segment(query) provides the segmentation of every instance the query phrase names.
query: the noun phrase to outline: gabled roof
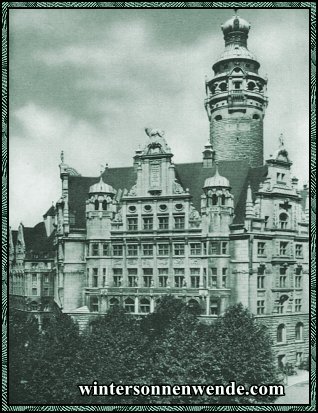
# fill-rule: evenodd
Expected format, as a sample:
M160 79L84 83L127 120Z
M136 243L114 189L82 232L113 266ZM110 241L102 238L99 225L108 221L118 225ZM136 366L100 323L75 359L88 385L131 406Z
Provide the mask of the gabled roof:
M263 181L267 170L266 166L258 168L250 168L245 161L220 161L218 165L219 173L230 181L231 188L231 192L234 196L235 218L234 223L244 222L246 193L248 182L251 182L252 191L256 192L261 181ZM205 180L206 179L215 175L216 167L203 167L202 162L192 163L176 164L175 168L178 181L184 189L188 188L192 197L192 201L196 209L200 212L201 197ZM95 177L69 176L69 209L71 214L74 214L75 222L72 227L84 229L86 227L85 214L85 202L88 196L90 186L96 183L99 178ZM136 182L136 173L133 166L132 167L112 168L108 168L102 175L104 182L119 190L130 189Z
M43 218L46 218L48 216L54 216L55 214L55 209L54 205L52 205L43 216Z
M33 253L39 254L39 258L45 256L50 257L54 256L54 247L53 243L54 237L54 231L48 238L47 236L44 222L40 222L32 228L33 227L23 227L24 241L25 242L26 254L27 256L31 257Z

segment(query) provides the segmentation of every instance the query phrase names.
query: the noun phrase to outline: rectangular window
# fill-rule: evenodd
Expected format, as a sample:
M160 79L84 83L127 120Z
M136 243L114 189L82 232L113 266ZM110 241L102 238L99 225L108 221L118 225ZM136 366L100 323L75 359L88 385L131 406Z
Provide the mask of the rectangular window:
M37 294L37 288L32 288L32 295L36 296Z
M297 258L299 258L303 257L303 245L301 244L296 244L295 247L295 254Z
M174 277L175 281L175 287L180 288L182 288L184 284L184 276L180 275L178 275Z
M49 283L49 276L47 273L44 277L44 281L45 283Z
M199 288L200 280L200 279L199 275L192 275L190 276L191 284L191 288Z
M185 220L184 216L177 216L174 218L175 222L175 229L184 229L185 227Z
M258 275L257 278L257 288L260 289L264 289L265 287L265 276L263 275Z
M265 313L265 300L257 300L257 315L261 315Z
M159 287L167 287L168 276L166 275L159 275Z
M265 242L258 242L257 245L257 252L258 256L264 256L265 254Z
M158 272L160 276L163 275L168 275L168 268L160 268L159 267Z
M203 255L207 255L207 243L205 242L203 242Z
M295 275L295 288L301 288L302 286L302 276L300 275Z
M92 287L96 288L97 286L98 288L98 268L93 268L93 274L92 283Z
M174 244L174 255L179 256L183 256L185 252L185 248L184 244L181 244L177 243L179 244Z
M296 299L295 300L295 312L301 312L302 307L302 303L300 298Z
M159 228L160 229L162 230L170 228L169 227L169 218L165 216L166 217L160 217L158 218Z
M222 268L222 287L225 288L227 287L227 268Z
M50 295L49 294L49 288L48 287L44 287L43 291L43 295L46 296Z
M144 268L143 271L143 275L148 276L152 276L153 274L153 269L151 268Z
M153 218L151 217L145 217L147 218L143 218L143 229L146 230L152 230L153 228Z
M221 251L223 255L229 254L228 253L228 243L226 242L222 242L221 245Z
M107 243L103 243L103 256L108 256L109 254L109 244Z
M138 218L128 218L127 222L128 226L128 231L134 231L138 230Z
M113 245L113 255L116 256L122 256L123 254L123 246L119 244L115 245Z
M102 287L105 287L106 283L106 276L103 276L102 281Z
M99 244L97 243L93 243L92 246L92 256L98 256L99 254Z
M99 308L98 297L93 296L91 297L90 298L90 303L91 311L94 312L98 312L99 310Z
M277 313L282 314L284 311L284 304L278 304L277 303L276 308Z
M129 268L128 271L128 283L129 287L137 287L138 285L137 275L138 271L137 268Z
M127 255L130 256L137 256L138 254L138 245L136 244L128 244L127 247Z
M210 245L210 254L213 255L219 255L220 251L220 243L218 242L211 242Z
M269 216L265 216L264 220L264 224L265 230L268 226L269 220Z
M213 315L218 315L219 313L219 308L218 301L211 301L210 306L210 314Z
M279 280L279 287L282 288L286 288L287 278L287 276L285 275L280 275Z
M200 268L190 268L190 274L193 275L200 275Z
M288 254L287 253L288 242L280 242L280 255L284 256Z
M114 276L113 274L114 287L121 287L122 283L122 269L113 269Z
M143 244L143 255L146 256L152 256L153 254L153 244Z
M190 243L190 255L201 255L201 243Z
M37 282L37 274L32 274L32 282Z
M152 276L146 275L143 276L144 285L142 286L147 287L151 287L152 285Z
M158 255L160 256L164 256L169 255L169 244L158 244Z

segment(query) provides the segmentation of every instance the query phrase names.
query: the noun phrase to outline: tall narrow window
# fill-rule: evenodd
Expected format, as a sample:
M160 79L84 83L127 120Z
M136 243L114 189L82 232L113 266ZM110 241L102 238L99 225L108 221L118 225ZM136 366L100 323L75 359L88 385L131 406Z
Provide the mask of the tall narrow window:
M300 322L296 324L295 329L295 340L298 341L302 341L303 339L303 323Z
M281 213L279 216L279 221L280 229L287 229L288 223L288 215L285 213Z
M93 243L92 246L92 256L98 256L99 254L99 244L97 243Z
M281 343L285 342L286 338L286 328L284 324L280 324L277 329L277 343Z

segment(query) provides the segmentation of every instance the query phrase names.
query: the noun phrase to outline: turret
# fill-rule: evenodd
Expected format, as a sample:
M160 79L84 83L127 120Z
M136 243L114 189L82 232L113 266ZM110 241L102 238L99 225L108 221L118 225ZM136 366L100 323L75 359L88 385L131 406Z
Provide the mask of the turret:
M251 24L236 15L222 25L225 43L225 49L219 58L213 65L214 77L206 81L206 95L205 106L210 123L210 141L215 152L215 160L246 160L250 166L257 167L263 165L263 120L267 103L266 91L267 79L259 75L258 70L260 65L253 53L247 49L247 39Z

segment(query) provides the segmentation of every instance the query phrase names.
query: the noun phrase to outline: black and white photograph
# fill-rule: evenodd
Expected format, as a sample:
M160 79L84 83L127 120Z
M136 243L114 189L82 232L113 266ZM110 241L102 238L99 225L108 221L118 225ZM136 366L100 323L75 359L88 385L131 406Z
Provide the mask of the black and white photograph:
M154 6L150 3L129 3L121 9L105 2L94 8L78 3L13 3L7 11L8 61L8 260L7 290L8 361L6 410L22 407L67 406L99 409L103 406L118 406L123 409L147 410L147 406L178 406L188 411L193 406L240 409L244 406L269 406L268 410L314 404L310 381L313 364L310 347L311 231L315 217L312 201L315 190L310 182L310 72L311 68L310 7L243 8L194 8Z

